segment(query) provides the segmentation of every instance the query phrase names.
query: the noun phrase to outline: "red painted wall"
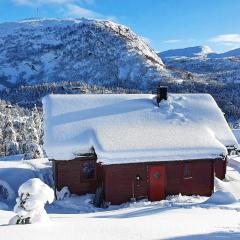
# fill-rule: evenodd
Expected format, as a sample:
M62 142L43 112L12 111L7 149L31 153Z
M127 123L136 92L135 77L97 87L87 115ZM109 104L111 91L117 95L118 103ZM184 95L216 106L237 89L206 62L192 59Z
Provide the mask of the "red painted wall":
M102 168L98 163L97 165L96 163L96 159L75 159L77 160L63 161L54 161L55 163L55 175L55 186L58 191L62 189L64 186L68 186L70 190L70 192L76 194L95 193L97 186L101 185L103 181ZM88 180L84 180L82 176L82 174L83 164L87 162L92 162L96 164L96 172L96 176L94 179Z
M148 167L151 163L143 163L139 164L125 164L104 166L105 178L104 184L106 201L108 201L114 204L119 204L124 202L128 202L133 196L137 198L148 197L149 184L148 175ZM152 163L154 165L160 164L166 166L166 185L165 187L166 195L173 195L181 193L184 195L200 195L207 196L211 195L213 188L213 177L214 175L213 160L195 160L191 162L192 166L192 178L184 179L183 169L184 163L183 161L166 162ZM141 182L136 182L136 175L140 175L142 178ZM133 187L134 185L134 195L133 192Z
M128 164L108 165L104 166L105 179L104 184L106 201L108 201L114 204L118 204L122 203L127 202L133 197L137 197L139 198L147 196L147 177L146 166L143 162L138 164ZM141 176L142 180L138 181L136 179L137 175Z
M81 158L79 159L68 161L54 161L55 177L55 185L58 191L64 186L68 186L71 192L77 194L94 193L98 186L103 185L105 190L105 195L106 201L116 204L127 202L133 197L138 199L148 197L149 193L148 167L151 163L122 164L112 165L104 165L96 164L96 178L93 180L83 181L81 174L83 163L90 161L96 163L96 158L88 159ZM213 188L213 184L214 170L221 179L225 177L226 167L226 162L221 160L195 160L193 161L181 161L152 163L152 165L164 165L166 170L166 184L165 189L166 195L173 195L181 193L185 195L203 195L207 196L211 195ZM184 163L191 163L191 178L184 178ZM140 177L139 182L135 177Z
M224 180L226 172L227 164L227 160L223 161L224 160L217 160L215 161L214 162L214 169L216 177L217 177L222 180L223 178Z

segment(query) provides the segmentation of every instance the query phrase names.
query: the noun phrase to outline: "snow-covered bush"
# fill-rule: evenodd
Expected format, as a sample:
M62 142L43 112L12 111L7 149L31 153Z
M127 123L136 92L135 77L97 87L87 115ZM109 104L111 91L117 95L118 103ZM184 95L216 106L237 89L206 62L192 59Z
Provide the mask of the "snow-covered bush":
M5 152L5 156L14 155L18 154L18 145L16 137L16 133L13 127L12 118L11 114L10 116L10 110L5 117L5 125L3 131L3 141Z
M3 199L10 200L15 198L15 194L13 190L7 182L0 179L0 199Z
M29 160L29 159L33 159L42 158L43 156L43 152L41 148L37 143L33 142L28 142L26 145L26 151L24 155L24 159Z
M16 200L16 204L14 208L14 211L17 215L10 220L9 224L28 224L48 221L49 220L46 212L44 206L46 202L52 203L54 199L54 193L52 189L38 178L34 178L29 180L21 185L18 191L18 197Z
M60 191L56 191L56 194L57 200L64 200L66 198L70 197L71 194L69 188L67 186L63 187Z

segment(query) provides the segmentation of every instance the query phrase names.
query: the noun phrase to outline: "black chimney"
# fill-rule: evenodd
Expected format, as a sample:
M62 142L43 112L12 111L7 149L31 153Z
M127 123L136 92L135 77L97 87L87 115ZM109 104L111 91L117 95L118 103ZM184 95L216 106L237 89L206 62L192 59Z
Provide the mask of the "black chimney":
M160 86L160 84L157 88L157 104L159 108L159 104L161 100L167 100L167 94L168 90L167 87L163 86Z

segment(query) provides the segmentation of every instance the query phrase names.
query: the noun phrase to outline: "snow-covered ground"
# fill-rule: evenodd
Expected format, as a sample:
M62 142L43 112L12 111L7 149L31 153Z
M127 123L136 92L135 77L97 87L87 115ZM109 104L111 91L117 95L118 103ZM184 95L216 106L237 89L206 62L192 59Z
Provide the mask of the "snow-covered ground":
M107 209L98 209L93 207L90 202L93 196L89 194L84 196L73 196L64 200L59 200L46 207L52 223L27 225L16 225L12 226L8 225L8 221L14 214L9 203L4 203L9 205L9 210L0 209L0 239L22 240L63 239L105 239L103 240L112 239L172 239L176 240L189 239L193 240L216 239L240 239L240 201L230 204L225 204L217 203L216 199L196 196L189 197L185 196L176 196L170 197L166 200L153 203L146 201L124 204L120 206L111 206ZM0 161L0 179L7 166L18 168L32 170L35 176L46 176L46 170L43 166L49 167L46 161L42 160L35 164L36 160L31 164L35 167L35 171L31 165L21 161ZM240 157L233 157L229 162L227 180L240 181Z

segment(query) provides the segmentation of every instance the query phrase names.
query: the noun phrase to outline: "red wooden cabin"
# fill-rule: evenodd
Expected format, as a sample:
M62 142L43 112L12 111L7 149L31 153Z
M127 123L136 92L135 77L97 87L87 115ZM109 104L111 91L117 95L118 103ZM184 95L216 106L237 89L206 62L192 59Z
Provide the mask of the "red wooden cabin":
M103 186L105 200L114 204L120 204L135 199L147 198L152 201L160 200L169 195L181 194L188 195L199 195L210 196L213 190L215 175L221 179L225 177L228 150L234 149L237 145L236 140L228 126L222 113L212 97L206 94L171 94L165 101L166 95L163 91L164 96L159 98L149 94L131 95L126 94L120 95L51 95L44 98L44 123L45 127L44 146L49 158L53 161L55 186L58 190L67 185L72 193L79 194L94 193L99 186Z

